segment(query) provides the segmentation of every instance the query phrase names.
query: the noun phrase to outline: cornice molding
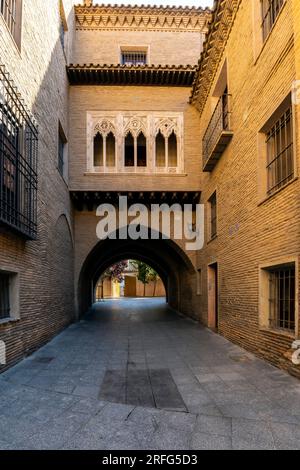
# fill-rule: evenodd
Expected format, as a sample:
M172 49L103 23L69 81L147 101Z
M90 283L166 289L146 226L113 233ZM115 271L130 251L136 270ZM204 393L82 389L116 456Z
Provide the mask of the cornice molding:
M76 30L112 30L175 31L180 31L205 33L207 30L207 25L211 17L211 10L208 8L204 9L200 8L176 7L135 6L117 5L94 5L88 1L83 5L79 5L75 6Z
M242 0L215 0L214 8L206 39L199 63L198 69L195 76L192 93L189 101L202 113L223 55L240 5Z

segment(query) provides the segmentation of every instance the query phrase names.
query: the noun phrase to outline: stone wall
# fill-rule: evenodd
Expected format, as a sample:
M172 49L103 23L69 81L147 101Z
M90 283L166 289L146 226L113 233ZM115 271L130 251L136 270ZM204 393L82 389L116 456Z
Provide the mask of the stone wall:
M5 65L6 69L29 109L33 112L39 126L38 185L38 236L36 241L25 241L19 236L13 234L8 230L0 232L0 268L18 273L20 289L20 319L16 322L0 324L0 339L6 341L8 366L20 359L47 341L72 321L74 313L73 269L72 212L67 184L57 170L58 154L58 120L62 125L68 137L68 83L65 70L66 61L73 44L74 18L71 0L63 0L69 29L64 53L59 38L60 13L58 0L25 0L24 4L21 49L17 48L0 14L0 62Z

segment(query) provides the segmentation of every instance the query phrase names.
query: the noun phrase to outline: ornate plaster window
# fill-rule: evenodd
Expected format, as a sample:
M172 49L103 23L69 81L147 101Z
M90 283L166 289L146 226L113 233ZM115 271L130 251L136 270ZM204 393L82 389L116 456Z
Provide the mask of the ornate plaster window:
M179 174L184 172L183 149L183 113L153 112L123 112L87 112L87 171L94 173L140 173L149 174L170 173Z
M93 164L94 168L99 168L103 170L106 168L114 168L116 165L116 148L115 129L113 124L108 120L103 120L94 127L93 149Z
M175 120L167 118L168 119L158 120L156 128L155 164L157 168L170 168L176 169L178 165L178 142L177 138L178 126Z
M143 168L147 167L147 129L147 124L145 119L137 117L129 118L130 119L125 118L125 134L124 145L125 143L124 156L125 157L124 164L125 168L131 167L138 168Z

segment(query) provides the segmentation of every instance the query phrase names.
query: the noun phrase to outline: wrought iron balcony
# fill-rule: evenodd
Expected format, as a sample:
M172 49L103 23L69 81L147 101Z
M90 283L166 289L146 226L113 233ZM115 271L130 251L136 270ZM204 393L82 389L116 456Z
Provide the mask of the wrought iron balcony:
M203 172L211 172L214 168L231 140L233 136L233 132L230 129L230 116L229 101L230 95L224 94L220 99L215 109L203 139Z

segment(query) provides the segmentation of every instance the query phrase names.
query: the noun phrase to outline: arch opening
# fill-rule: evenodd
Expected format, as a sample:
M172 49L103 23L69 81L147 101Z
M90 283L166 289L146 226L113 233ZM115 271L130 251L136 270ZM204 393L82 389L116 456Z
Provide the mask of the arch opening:
M112 265L105 271L101 274L94 288L94 303L101 302L107 299L137 298L141 299L161 297L159 298L166 298L166 287L163 280L155 269L145 262L135 259L122 260Z
M192 294L186 289L186 284L183 280L187 277L196 279L196 273L193 265L190 259L184 251L178 244L171 240L160 239L156 240L132 240L130 239L122 240L118 239L108 239L98 242L87 256L82 266L79 276L77 290L78 312L78 317L84 315L93 304L95 297L95 289L101 276L113 265L125 260L134 260L145 263L157 272L164 286L166 299L167 303L174 309L185 314L183 305L190 300Z

